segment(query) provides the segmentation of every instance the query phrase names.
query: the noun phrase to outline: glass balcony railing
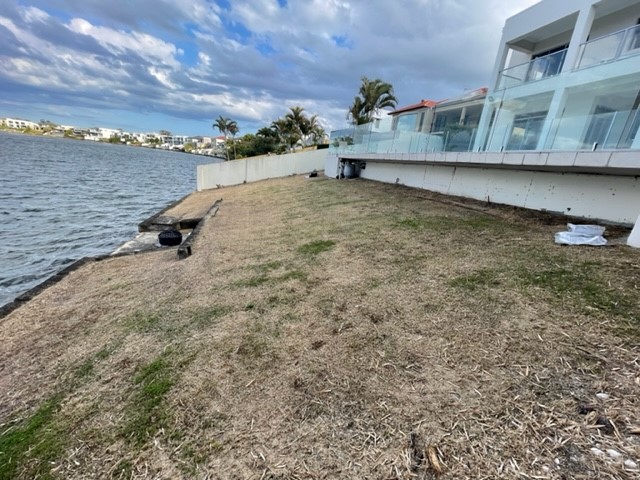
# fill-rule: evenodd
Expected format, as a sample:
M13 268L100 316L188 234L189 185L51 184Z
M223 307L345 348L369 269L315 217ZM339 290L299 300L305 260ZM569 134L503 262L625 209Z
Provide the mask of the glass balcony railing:
M640 53L640 26L635 26L598 38L581 45L580 59L576 69L584 68L617 60L617 59Z
M637 109L604 112L586 115L567 116L554 120L553 124L546 142L546 149L563 151L572 150L604 150L627 149L633 148L640 125L640 115Z
M400 131L389 130L381 131L371 128L372 123L348 129L332 131L330 138L330 152L334 154L385 153L415 153L438 152L465 152L472 151L477 129L457 125L448 127L442 132L429 134L420 132Z
M557 75L561 72L566 54L567 48L553 53L533 59L529 62L511 67L506 69L501 72L498 89L510 88L516 86L533 81L539 80Z

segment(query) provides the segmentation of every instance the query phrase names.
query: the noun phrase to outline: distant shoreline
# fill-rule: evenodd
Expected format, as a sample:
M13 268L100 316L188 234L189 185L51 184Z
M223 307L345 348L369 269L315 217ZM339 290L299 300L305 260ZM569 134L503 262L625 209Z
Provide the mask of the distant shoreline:
M190 151L175 149L155 148L157 147L144 146L141 144L120 142L120 143L105 141L100 141L88 140L75 136L70 136L48 135L38 132L26 132L18 130L4 128L0 128L0 134L5 133L33 137L38 137L52 139L61 139L86 142L98 144L139 148L144 148L150 150L164 151L174 153L181 153L199 156L221 160L225 160L225 158L220 156L201 154Z

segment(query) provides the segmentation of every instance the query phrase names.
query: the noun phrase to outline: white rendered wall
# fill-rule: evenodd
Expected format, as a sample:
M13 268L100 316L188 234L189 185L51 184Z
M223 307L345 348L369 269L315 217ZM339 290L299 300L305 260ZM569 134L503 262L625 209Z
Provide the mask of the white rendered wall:
M202 190L251 182L272 178L283 177L295 174L301 174L323 169L328 150L324 149L281 155L262 156L213 164L197 166L197 191Z
M594 21L590 34L590 40L593 40L602 36L625 29L632 26L635 26L637 21L640 17L640 5L634 5L627 8L598 19Z

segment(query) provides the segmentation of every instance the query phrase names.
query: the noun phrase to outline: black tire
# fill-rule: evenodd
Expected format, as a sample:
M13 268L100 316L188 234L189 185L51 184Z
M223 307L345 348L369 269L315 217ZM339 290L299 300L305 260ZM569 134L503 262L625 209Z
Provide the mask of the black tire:
M182 244L182 233L174 229L166 230L159 233L158 238L159 243L163 246L176 246Z

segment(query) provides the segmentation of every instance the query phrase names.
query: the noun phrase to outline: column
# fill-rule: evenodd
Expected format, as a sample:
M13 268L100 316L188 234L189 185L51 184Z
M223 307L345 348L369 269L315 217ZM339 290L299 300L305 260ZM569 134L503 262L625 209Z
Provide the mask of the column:
M578 16L566 54L562 70L562 73L570 72L576 68L579 58L581 45L586 42L592 27L595 16L595 9L593 5L580 9Z
M555 121L559 117L558 112L563 111L566 101L566 93L563 84L559 84L559 85L554 92L543 126L541 130L536 148L536 150L545 150L547 146L548 138Z

